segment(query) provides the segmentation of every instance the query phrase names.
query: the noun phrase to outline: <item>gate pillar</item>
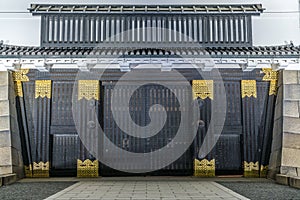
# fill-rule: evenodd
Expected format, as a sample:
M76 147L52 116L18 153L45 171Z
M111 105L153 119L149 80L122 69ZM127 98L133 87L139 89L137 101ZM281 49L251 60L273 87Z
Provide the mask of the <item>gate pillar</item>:
M1 71L0 73L0 187L4 180L4 184L10 182L15 181L17 176L19 178L23 177L23 164L22 160L20 140L19 133L16 110L15 105L15 96L13 78L12 80L11 72L7 71ZM6 179L2 178L1 177L6 177Z
M274 121L273 137L268 177L275 178L277 174L283 175L287 177L286 180L288 180L288 177L300 177L300 71L289 71L285 70L279 72L280 76L278 84L278 94L276 102Z

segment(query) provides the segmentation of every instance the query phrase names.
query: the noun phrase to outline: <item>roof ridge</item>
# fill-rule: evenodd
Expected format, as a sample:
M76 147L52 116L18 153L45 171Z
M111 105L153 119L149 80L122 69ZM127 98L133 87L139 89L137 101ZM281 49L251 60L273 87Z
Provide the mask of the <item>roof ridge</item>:
M198 48L207 49L237 49L241 50L246 49L274 49L272 48L279 49L283 49L287 48L292 49L297 48L295 49L300 49L300 45L292 46L289 44L285 45L263 45L244 47L245 46L237 47L227 46L217 47L219 46L211 47L200 47ZM123 49L127 49L127 47L119 47L121 48L115 47L102 47L102 48L98 46L92 47L80 47L82 46L76 47L68 47L70 46L62 47L46 47L31 45L33 46L21 45L16 45L6 44L2 43L2 40L0 40L0 45L1 47L14 48L30 48L41 49L45 48L56 49L95 49L95 48L100 49L118 49L122 48ZM179 48L182 49L187 49L196 48L198 47L183 46ZM144 47L147 49L155 49L155 48L149 47ZM176 47L167 47L173 49L178 48ZM160 48L156 48L156 49L162 49L162 47L158 47ZM132 47L132 48L137 49L139 48L136 48Z
M209 13L223 13L221 12L230 13L238 12L241 13L247 13L258 14L266 10L262 6L262 4L199 4L162 4L158 5L148 4L45 4L31 4L28 9L31 13L35 14L46 13L86 13L113 13L124 12L128 13L132 12L145 13L156 13L163 12L168 13L172 12L187 13L196 13L200 12Z

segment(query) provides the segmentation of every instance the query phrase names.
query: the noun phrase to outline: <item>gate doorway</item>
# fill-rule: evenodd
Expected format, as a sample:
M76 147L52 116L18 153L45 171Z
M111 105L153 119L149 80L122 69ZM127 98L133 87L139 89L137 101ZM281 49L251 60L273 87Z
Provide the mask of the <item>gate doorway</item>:
M251 72L244 72L239 69L219 69L223 79L221 83L213 82L215 99L219 94L220 83L224 85L226 93L227 103L226 118L222 133L212 151L204 158L198 157L198 152L207 133L207 128L211 122L211 106L214 100L209 98L202 99L203 105L200 110L200 117L204 122L204 127L199 129L193 144L174 162L157 171L157 164L165 160L164 156L159 159L149 158L149 172L140 175L192 175L194 171L194 159L215 160L214 173L219 174L249 174L247 169L255 169L255 173L265 173L264 168L268 164L271 147L275 98L274 83L268 80L268 74L256 69ZM88 160L98 162L96 158L90 154L82 142L75 127L72 110L72 98L74 82L77 72L76 70L64 70L64 77L59 70L53 70L46 74L32 70L25 73L29 80L21 83L23 95L16 98L16 103L22 146L23 161L30 176L35 173L34 164L37 171L36 176L76 176L78 168L78 160L84 161ZM148 138L138 138L127 134L119 126L114 119L113 112L122 117L127 113L123 106L111 105L111 94L118 79L110 81L112 76L121 77L122 73L109 72L103 81L95 80L91 82L99 84L98 98L94 101L81 98L80 102L87 107L95 108L98 113L98 120L107 137L119 148L129 152L144 153L152 152L164 146L172 150L171 140L175 137L180 123L181 109L176 97L170 90L159 84L148 84L137 89L133 94L129 102L129 109L130 117L137 126L145 127L151 123L151 115L155 116L156 121L165 121L160 112L165 111L167 117L165 124L158 133ZM122 155L105 153L103 159L111 159L119 165L117 170L111 168L100 162L97 164L97 173L99 164L99 176L138 175L122 172L137 167L135 163L128 161L122 163ZM192 102L192 94L190 90L174 81L173 89L182 97ZM118 101L122 102L124 95L128 93L135 83L133 80L130 84L125 84L115 91ZM189 80L201 80L201 77L194 77L193 72L189 70L182 70ZM84 113L78 113L85 123L96 119L87 119ZM191 130L187 127L185 136L190 137ZM100 148L105 152L105 143ZM147 131L142 134L148 135ZM192 110L185 110L186 113Z
M181 111L180 105L174 93L169 89L161 85L153 84L144 85L135 90L130 99L129 106L130 117L132 118L133 122L139 126L144 127L152 123L150 116L160 121L164 121L164 116L160 114L164 109L167 116L164 126L158 133L150 137L142 138L134 137L125 133L116 123L112 111L123 117L125 120L127 112L125 108L118 106L121 104L113 105L111 103L111 97L113 89L115 94L117 94L120 101L123 101L123 97L125 93L129 93L133 87L134 83L129 84L125 84L120 88L116 89L112 83L103 83L104 98L103 96L104 116L104 131L107 137L118 147L126 151L133 152L141 154L156 151L166 146L171 149L176 147L170 143L176 135L181 122ZM174 162L159 170L156 169L160 162L164 162L164 156L173 156L171 155L164 155L159 158L150 157L148 169L148 173L138 174L141 175L193 175L193 147L191 146L181 157ZM122 155L120 155L105 153L103 159L111 159L119 163L118 168L127 171L133 169L139 170L138 167L139 163L134 163L129 160L122 160ZM101 172L102 176L139 175L118 171L106 166L102 164ZM187 91L185 87L178 85L174 85L178 95L184 96ZM150 135L152 130L146 129ZM190 98L188 95L186 98ZM187 129L187 134L189 133Z

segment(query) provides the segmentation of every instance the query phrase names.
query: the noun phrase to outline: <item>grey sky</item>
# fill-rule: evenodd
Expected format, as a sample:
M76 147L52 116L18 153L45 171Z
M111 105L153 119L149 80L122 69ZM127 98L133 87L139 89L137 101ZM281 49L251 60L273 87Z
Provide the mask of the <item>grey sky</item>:
M60 0L62 1L55 0L51 1L47 0L31 1L33 0L0 0L0 12L19 11L26 12L31 2L32 3L82 3L80 4L88 3L119 4L193 4L238 3L244 4L253 3L262 3L265 8L267 9L266 12L259 17L254 17L253 25L254 45L280 45L285 43L283 42L292 40L296 44L300 44L300 40L299 13L266 13L269 12L280 12L299 11L298 0L246 0L197 0L187 0L183 2L182 0L151 0L153 1L145 0L97 0L88 0L84 1L74 0ZM33 17L29 14L6 14L0 13L0 23L1 27L0 36L0 40L9 41L9 44L22 45L39 45L39 17Z

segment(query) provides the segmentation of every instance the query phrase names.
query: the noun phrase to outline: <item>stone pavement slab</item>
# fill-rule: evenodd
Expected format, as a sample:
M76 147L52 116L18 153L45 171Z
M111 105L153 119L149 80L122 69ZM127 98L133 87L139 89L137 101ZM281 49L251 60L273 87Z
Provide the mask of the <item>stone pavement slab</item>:
M47 198L47 200L62 199L69 200L74 199L117 200L202 200L206 199L213 200L235 200L239 199L246 200L247 198L242 196L223 186L212 181L192 181L184 180L178 181L170 180L166 181L150 180L109 180L93 181L87 180L89 181L81 181Z

